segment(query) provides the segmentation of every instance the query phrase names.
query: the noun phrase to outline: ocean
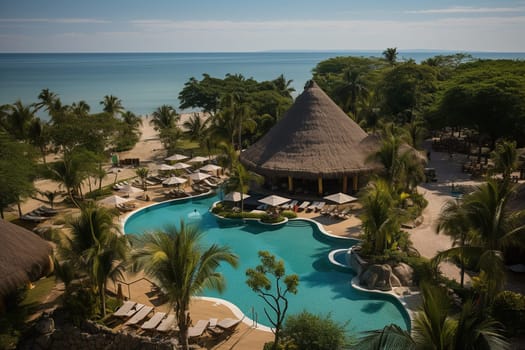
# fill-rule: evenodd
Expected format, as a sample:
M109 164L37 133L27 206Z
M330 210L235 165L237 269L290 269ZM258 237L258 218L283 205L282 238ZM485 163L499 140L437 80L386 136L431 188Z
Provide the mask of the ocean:
M47 88L58 94L64 104L69 104L83 100L90 104L92 113L101 111L100 102L105 95L114 95L121 99L125 108L139 115L149 114L162 104L169 104L175 107L178 112L190 112L179 110L178 95L189 78L194 77L200 80L205 73L215 77L223 77L227 74L241 74L247 78L252 77L257 80L272 80L282 74L289 80L293 80L292 85L296 90L296 95L302 91L305 83L312 77L311 72L318 62L331 57L348 55L369 57L374 56L381 56L381 51L355 51L345 52L266 52L244 53L55 53L14 53L0 54L0 104L10 104L20 99L25 104L37 102L37 97L41 90ZM422 51L406 52L400 51L398 57L402 59L412 58L417 62L439 54L448 54L452 52ZM478 58L492 58L525 59L525 53L508 53L485 52L471 54Z

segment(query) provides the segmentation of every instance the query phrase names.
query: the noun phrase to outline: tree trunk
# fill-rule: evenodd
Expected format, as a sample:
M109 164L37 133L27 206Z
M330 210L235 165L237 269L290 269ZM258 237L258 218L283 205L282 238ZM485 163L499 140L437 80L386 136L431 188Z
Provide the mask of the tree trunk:
M21 207L20 206L20 202L17 202L17 206L19 214L19 217L23 216L22 215Z
M4 218L4 211L3 207L1 208L0 209L0 216L3 220Z
M102 284L102 286L100 286L99 294L100 298L102 315L103 319L106 315L106 310L105 291L105 284Z

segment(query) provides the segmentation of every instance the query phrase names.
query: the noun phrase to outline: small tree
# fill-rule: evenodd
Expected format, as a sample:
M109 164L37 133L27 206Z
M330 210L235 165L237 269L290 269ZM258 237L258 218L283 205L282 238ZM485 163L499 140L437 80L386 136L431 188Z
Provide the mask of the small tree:
M135 171L138 177L141 179L142 188L145 192L147 189L147 185L146 180L148 176L149 172L149 169L144 167L139 167L141 168L137 168Z
M275 256L266 251L257 252L262 263L253 269L248 269L246 272L247 279L246 283L251 289L259 295L275 314L273 318L265 307L264 310L265 314L274 328L273 331L275 336L274 340L273 349L276 350L279 343L281 330L288 306L287 293L296 294L299 281L299 276L295 274L285 276L284 260L277 261ZM275 280L274 293L271 292L272 286L272 282L267 275L272 275Z

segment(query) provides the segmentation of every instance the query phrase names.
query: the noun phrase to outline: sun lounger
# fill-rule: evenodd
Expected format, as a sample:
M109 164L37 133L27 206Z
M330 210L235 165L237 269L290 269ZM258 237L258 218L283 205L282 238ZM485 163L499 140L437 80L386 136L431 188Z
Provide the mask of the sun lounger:
M308 201L303 201L299 206L298 208L301 212L301 210L305 210L311 203Z
M288 209L292 210L298 203L298 201L296 200L292 200L291 202L287 203L282 206L283 209Z
M202 180L203 182L203 183L212 188L216 188L217 186L217 185L212 183L206 179Z
M202 335L205 331L207 328L209 324L209 320L199 320L195 326L191 327L188 328L188 336L189 338L194 337L198 337Z
M351 209L350 207L347 207L337 214L337 217L341 219L348 219L349 217L348 215Z
M315 207L315 211L319 211L322 210L325 205L325 202L321 201L322 202L318 202L318 204L316 208Z
M174 314L168 314L168 316L162 320L160 324L157 326L156 330L160 332L167 332L175 329L176 319L176 315Z
M134 308L137 303L133 301L125 301L120 307L120 308L113 313L113 316L121 317L128 316L128 313Z
M22 216L21 215L21 219L27 221L36 222L40 222L44 221L48 219L48 217L39 216L27 214Z
M153 309L153 307L148 306L144 306L125 323L127 325L134 325L143 320Z
M311 202L313 203L309 205L306 209L308 211L312 211L316 209L319 203L318 201L313 201L315 202Z
M320 214L325 215L330 215L336 208L336 206L334 205L325 205L321 211L320 209Z
M164 312L156 312L152 317L141 326L141 329L148 330L150 330L156 328L164 318L166 315L166 313Z
M224 330L233 330L241 323L242 319L225 318L217 323L217 327L221 328Z

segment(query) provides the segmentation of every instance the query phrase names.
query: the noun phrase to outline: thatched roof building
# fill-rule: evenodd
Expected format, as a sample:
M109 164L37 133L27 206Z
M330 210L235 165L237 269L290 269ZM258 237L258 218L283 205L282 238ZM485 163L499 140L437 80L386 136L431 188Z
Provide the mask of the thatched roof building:
M357 190L358 177L379 169L378 164L368 161L369 156L379 150L379 139L375 136L369 135L340 109L330 98L315 82L311 81L282 119L265 135L257 142L241 153L240 160L246 167L255 172L266 177L288 177L288 190L293 190L293 179L317 180L319 184L319 193L323 194L322 185L323 180L332 179L339 179L342 184L342 191L347 192L347 178L351 177L353 181L353 189Z
M5 296L22 286L41 277L41 276L49 271L51 264L52 247L49 243L39 237L34 233L22 227L0 219L0 311L2 308L3 300Z

